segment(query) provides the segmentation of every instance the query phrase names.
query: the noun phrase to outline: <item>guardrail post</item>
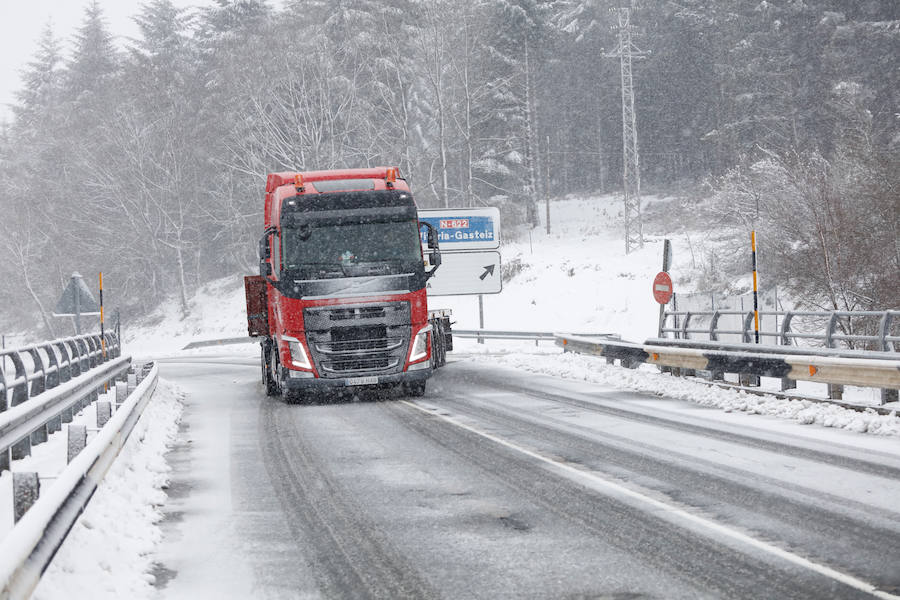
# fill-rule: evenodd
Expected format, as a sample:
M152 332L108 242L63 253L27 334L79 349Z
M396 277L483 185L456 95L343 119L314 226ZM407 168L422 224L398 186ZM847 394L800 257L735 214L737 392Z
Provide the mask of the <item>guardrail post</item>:
M44 351L46 352L48 360L48 372L45 378L45 385L48 389L58 386L61 380L60 364L52 343L43 344Z
M135 371L135 367L132 365L129 369L127 376L127 389L129 394L136 388L137 384L137 375Z
M87 433L86 426L82 425L69 425L68 429L67 450L67 464L71 462L87 445Z
M790 332L790 326L793 315L792 311L788 311L785 315L782 324L781 328L780 333L781 344L786 346L790 345L790 338L787 336Z
M900 401L900 390L894 389L881 389L881 404L885 404L891 402L896 402Z
M692 314L690 311L687 311L685 315L684 320L681 327L682 333L682 338L686 340L690 339L688 330L690 321Z
M71 379L71 369L70 367L71 359L67 344L63 341L59 341L55 344L59 352L59 381L63 383Z
M890 330L892 315L890 311L884 311L880 325L880 331L879 350L885 352L892 350L888 347L888 343L886 339L890 332Z
M4 470L9 472L11 465L11 451L8 447L7 449L0 451L0 475Z
M62 424L61 417L58 415L48 420L47 425L47 429L50 434L60 431L62 428Z
M72 376L78 376L84 371L83 366L83 353L82 346L77 339L72 339L68 342L72 351Z
M27 373L19 352L12 352L9 357L15 368L14 382L18 380L22 380L20 384L13 383L12 388L12 396L10 400L10 406L16 406L28 400L28 386L26 381Z
M116 404L116 409L118 409L126 399L128 395L128 387L126 382L117 381L115 386Z
M754 320L754 313L755 312L751 311L746 314L743 324L742 331L742 341L747 344L751 343L750 331L751 325Z
M98 429L102 429L111 417L111 404L107 401L98 401L96 404L96 420Z
M827 348L834 348L834 341L833 337L838 320L838 315L836 311L833 311L830 317L828 326L825 335L825 344Z
M13 475L13 489L14 521L17 523L31 506L37 501L40 491L40 482L38 474L34 472L15 472Z
M49 434L48 429L48 425L45 423L33 431L30 436L32 446L38 445L44 443L48 441Z
M10 451L12 461L13 460L18 460L31 455L31 439L29 435L22 440L11 446Z
M781 380L781 391L785 391L793 389L796 389L796 380L784 377Z
M34 371L34 379L32 380L29 397L35 396L45 391L45 381L47 373L46 367L41 356L38 348L34 347L27 351L32 359Z
M828 384L828 397L833 400L842 400L843 396L844 386L840 384Z
M716 310L713 314L711 318L709 330L709 337L710 341L718 341L717 327L718 321L720 317L720 311Z
M60 412L61 423L70 423L73 419L75 413L74 408L70 407Z

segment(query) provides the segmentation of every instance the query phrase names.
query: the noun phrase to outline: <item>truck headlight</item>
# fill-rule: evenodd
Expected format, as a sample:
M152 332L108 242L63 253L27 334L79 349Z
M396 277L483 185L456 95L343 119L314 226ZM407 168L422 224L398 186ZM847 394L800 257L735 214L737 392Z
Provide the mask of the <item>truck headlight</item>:
M428 355L428 333L432 331L432 326L429 324L418 331L413 338L412 347L408 361L409 362L413 362L420 360Z
M282 336L282 339L288 342L289 349L291 356L291 360L294 367L311 370L313 368L303 345L298 339L286 336Z

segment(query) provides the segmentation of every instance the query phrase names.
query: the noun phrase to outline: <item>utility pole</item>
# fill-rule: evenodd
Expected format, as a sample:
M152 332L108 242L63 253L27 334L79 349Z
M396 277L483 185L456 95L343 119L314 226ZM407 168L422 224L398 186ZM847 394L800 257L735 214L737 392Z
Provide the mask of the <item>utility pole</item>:
M620 59L622 111L623 151L623 180L626 228L625 235L626 254L643 246L640 188L640 166L637 135L635 106L632 73L632 61L645 57L646 53L637 49L632 42L631 8L620 7L609 10L616 12L618 40L616 49L604 56Z

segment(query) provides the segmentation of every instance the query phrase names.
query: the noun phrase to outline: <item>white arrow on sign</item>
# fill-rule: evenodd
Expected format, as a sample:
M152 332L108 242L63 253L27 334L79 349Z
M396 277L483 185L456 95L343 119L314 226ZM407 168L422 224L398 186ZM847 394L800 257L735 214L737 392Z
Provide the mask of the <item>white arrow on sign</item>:
M428 296L488 294L500 293L502 289L501 274L501 256L499 251L485 251L481 252L442 252L442 263L436 271L434 276L429 279L426 285Z

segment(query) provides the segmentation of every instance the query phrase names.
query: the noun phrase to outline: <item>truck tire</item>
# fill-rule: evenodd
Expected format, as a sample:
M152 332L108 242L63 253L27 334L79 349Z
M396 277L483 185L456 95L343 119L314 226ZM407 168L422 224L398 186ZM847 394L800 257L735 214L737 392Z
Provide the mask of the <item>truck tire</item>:
M266 348L263 352L263 367L266 391L266 396L278 396L281 392L280 387L274 373L277 373L278 365L277 353L272 352L270 348Z
M404 391L408 396L415 397L419 397L424 396L426 389L426 380L418 381L405 383L403 387Z

